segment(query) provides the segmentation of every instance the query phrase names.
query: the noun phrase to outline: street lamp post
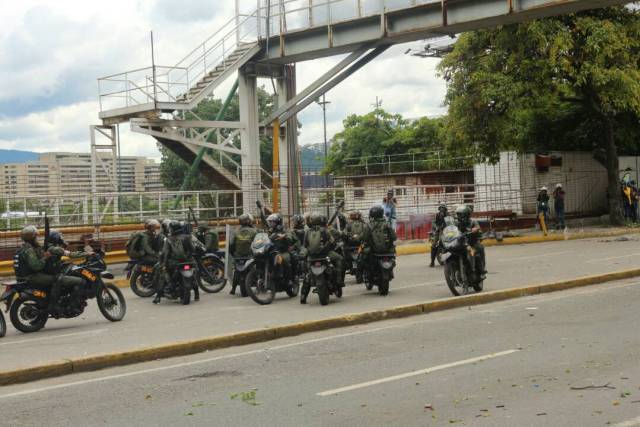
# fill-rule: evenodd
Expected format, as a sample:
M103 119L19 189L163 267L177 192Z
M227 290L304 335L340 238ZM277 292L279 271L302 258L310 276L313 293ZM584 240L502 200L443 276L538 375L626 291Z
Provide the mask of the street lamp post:
M326 165L328 154L327 126L326 115L326 106L332 102L326 100L324 93L322 96L322 101L319 99L316 101L318 105L320 105L323 111L323 118L324 140L324 165L326 169ZM329 180L328 175L325 174L325 189L326 193L325 196L327 199L327 208L326 206L327 213L327 217L329 217L329 209L328 196Z

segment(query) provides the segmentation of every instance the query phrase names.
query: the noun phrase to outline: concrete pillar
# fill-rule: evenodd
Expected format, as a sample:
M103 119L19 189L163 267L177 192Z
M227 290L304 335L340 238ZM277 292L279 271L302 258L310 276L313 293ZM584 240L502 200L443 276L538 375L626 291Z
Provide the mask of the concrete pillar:
M256 205L256 200L262 201L261 186L261 172L259 143L259 125L257 89L257 80L255 75L248 74L245 68L241 68L238 72L239 88L239 98L240 120L245 126L240 132L242 157L241 163L242 171L243 211L247 213L256 214L257 210Z
M286 217L290 217L291 214L290 193L289 177L290 173L289 155L290 147L288 136L289 121L281 124L281 128L286 129L280 134L279 143L279 158L280 180L280 213ZM288 89L286 78L279 78L277 81L277 102L279 107L285 104L289 98Z

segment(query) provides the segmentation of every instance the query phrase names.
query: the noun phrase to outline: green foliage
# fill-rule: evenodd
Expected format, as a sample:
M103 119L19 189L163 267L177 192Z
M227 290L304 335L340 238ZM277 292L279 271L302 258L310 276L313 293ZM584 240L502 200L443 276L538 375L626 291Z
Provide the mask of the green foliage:
M618 150L635 154L638 150L640 107L640 16L638 11L623 6L603 9L463 34L450 54L440 64L439 71L448 83L446 102L450 107L445 142L448 148L473 154L481 158L496 159L500 150L510 149L522 152L540 152L552 150L591 150L608 169L611 219L619 218Z
M391 114L379 108L363 116L349 115L343 122L344 130L334 136L325 171L337 175L360 173L365 167L365 157L367 163L380 165L386 162L389 156L394 156L403 155L400 161L404 166L397 165L401 169L412 168L411 161L413 153L435 152L443 148L442 142L444 127L444 119L423 118L410 122L404 119L398 114Z

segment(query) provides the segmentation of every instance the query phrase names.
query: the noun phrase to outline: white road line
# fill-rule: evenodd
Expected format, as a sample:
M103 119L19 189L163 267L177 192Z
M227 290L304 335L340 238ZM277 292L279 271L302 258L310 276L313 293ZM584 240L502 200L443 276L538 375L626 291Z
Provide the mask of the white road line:
M500 352L499 352L446 364L440 365L425 369L387 377L340 388L317 393L318 396L324 397L363 388L381 384L407 378L415 376L427 374L442 370L478 362L512 354L521 350L512 349Z
M635 427L640 426L640 415L639 417L618 423L612 426L615 427Z
M151 373L203 364L216 361L253 355L270 351L274 351L336 339L377 332L390 329L406 327L422 323L426 323L430 319L426 319L421 321L383 327L319 338L277 346L263 348L245 352L214 357L206 359L141 370L96 378L55 385L0 395L0 400L15 397L39 393L54 390L112 380Z
M561 251L559 252L555 252L547 253L536 255L519 257L511 258L501 258L496 260L495 262L506 262L519 261L539 258L551 256L561 255L563 254L574 253L574 251Z
M96 330L88 331L72 333L55 335L39 337L37 338L0 342L0 346L11 345L29 344L36 341L40 341L54 339L83 335L91 335L101 333L108 330L106 329L98 329Z
M594 263L598 262L609 261L617 259L628 258L638 256L640 256L640 253L632 253L634 254L629 254L620 256L605 258L601 258L589 260L586 261L586 263Z

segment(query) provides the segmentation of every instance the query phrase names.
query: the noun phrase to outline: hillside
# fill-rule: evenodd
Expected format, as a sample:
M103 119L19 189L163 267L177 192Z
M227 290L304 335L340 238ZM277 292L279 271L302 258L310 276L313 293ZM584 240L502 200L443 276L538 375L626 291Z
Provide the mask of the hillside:
M26 151L14 150L0 149L0 164L11 163L22 163L39 159L38 158L38 153Z

